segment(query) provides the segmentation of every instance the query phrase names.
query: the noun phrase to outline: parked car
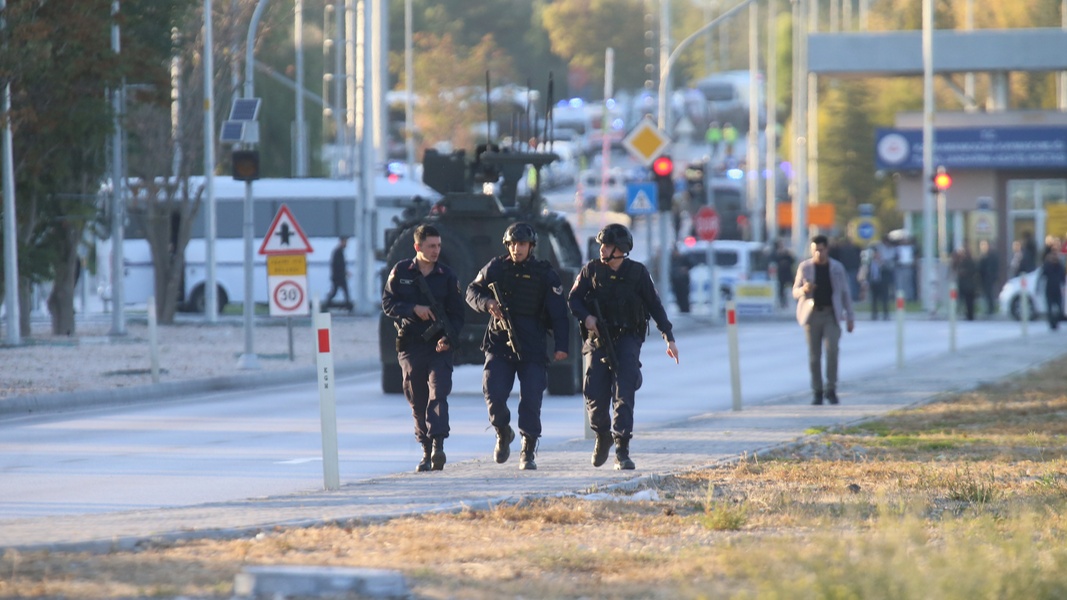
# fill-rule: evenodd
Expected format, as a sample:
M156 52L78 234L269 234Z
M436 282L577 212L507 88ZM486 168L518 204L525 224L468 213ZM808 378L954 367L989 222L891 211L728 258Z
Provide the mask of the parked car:
M1023 291L1021 282L1025 279L1025 294L1029 302L1029 319L1034 320L1045 315L1047 309L1043 290L1037 289L1040 269L1011 278L1005 282L999 295L999 307L1002 314L1009 315L1016 320L1021 320Z

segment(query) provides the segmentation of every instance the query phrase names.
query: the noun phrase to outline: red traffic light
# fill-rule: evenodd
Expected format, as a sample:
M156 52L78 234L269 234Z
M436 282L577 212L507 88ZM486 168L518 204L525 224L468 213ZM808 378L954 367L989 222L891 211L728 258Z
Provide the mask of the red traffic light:
M935 190L939 192L947 191L951 186L953 181L951 175L946 172L942 167L933 177L933 182Z
M653 162L652 169L654 174L659 177L670 177L673 172L673 160L667 156L660 156Z

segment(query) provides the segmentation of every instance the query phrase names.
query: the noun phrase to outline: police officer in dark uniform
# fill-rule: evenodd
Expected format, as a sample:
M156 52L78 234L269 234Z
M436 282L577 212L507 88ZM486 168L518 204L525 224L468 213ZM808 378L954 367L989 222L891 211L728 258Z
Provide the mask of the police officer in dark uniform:
M400 260L391 270L383 292L382 304L385 314L396 321L398 331L397 352L403 375L403 390L411 407L415 425L415 435L425 452L416 471L442 470L446 461L443 443L449 432L448 396L452 388L453 357L456 341L447 335L448 331L459 332L463 325L463 301L457 277L449 267L437 262L441 249L441 235L435 227L423 224L416 228L414 236L415 259ZM422 289L427 289L447 320L447 325L433 312L431 299Z
M633 246L633 237L625 226L611 223L598 233L596 240L600 245L600 259L591 261L584 266L573 284L568 301L571 311L581 324L584 340L583 353L591 354L585 376L584 395L591 428L597 435L591 463L597 468L605 463L613 440L616 447L615 469L632 470L636 466L629 456L629 443L632 435L635 392L640 386L640 350L648 331L648 319L653 318L667 345L666 354L678 363L678 351L670 323L649 273L644 265L627 257ZM608 415L609 401L614 419Z
M523 470L536 470L535 451L537 440L541 433L541 405L547 382L547 327L552 329L555 349L552 358L559 361L568 357L569 324L561 280L548 261L535 258L532 253L537 242L537 233L530 224L518 222L508 227L503 238L508 254L494 258L482 268L467 289L467 302L474 310L492 314L481 348L486 354L483 376L483 386L490 422L498 434L494 455L497 464L506 462L510 455L510 444L516 435L510 424L510 412L506 404L517 374L520 385L518 425L522 440L519 468Z

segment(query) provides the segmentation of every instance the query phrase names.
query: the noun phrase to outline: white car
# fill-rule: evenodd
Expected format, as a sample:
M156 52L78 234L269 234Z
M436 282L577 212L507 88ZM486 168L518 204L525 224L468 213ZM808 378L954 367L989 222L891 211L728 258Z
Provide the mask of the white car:
M717 240L710 243L714 252L715 276L719 282L721 298L724 301L732 298L734 287L738 281L764 281L768 279L768 258L764 244L759 242L736 240ZM707 265L708 242L689 239L677 243L677 249L690 268L690 297L694 299L707 297L710 291L712 274Z
M625 174L623 170L617 167L613 167L609 170L607 179L606 194L607 210L615 212L625 212L627 196ZM597 201L601 193L602 181L602 174L599 168L583 170L578 178L581 186L583 203L585 208L593 209L597 208Z
M999 295L999 305L1001 313L1012 316L1016 320L1021 320L1023 290L1022 283L1025 279L1025 293L1029 301L1029 318L1034 320L1045 314L1047 310L1043 290L1037 289L1040 269L1010 279L1005 283Z

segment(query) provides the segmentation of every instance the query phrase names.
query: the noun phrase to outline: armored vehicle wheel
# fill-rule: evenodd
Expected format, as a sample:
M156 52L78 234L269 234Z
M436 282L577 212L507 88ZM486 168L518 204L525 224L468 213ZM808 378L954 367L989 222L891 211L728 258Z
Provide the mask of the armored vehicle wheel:
M383 393L390 394L396 394L403 393L403 377L402 370L399 364L383 363L381 367L381 385Z

